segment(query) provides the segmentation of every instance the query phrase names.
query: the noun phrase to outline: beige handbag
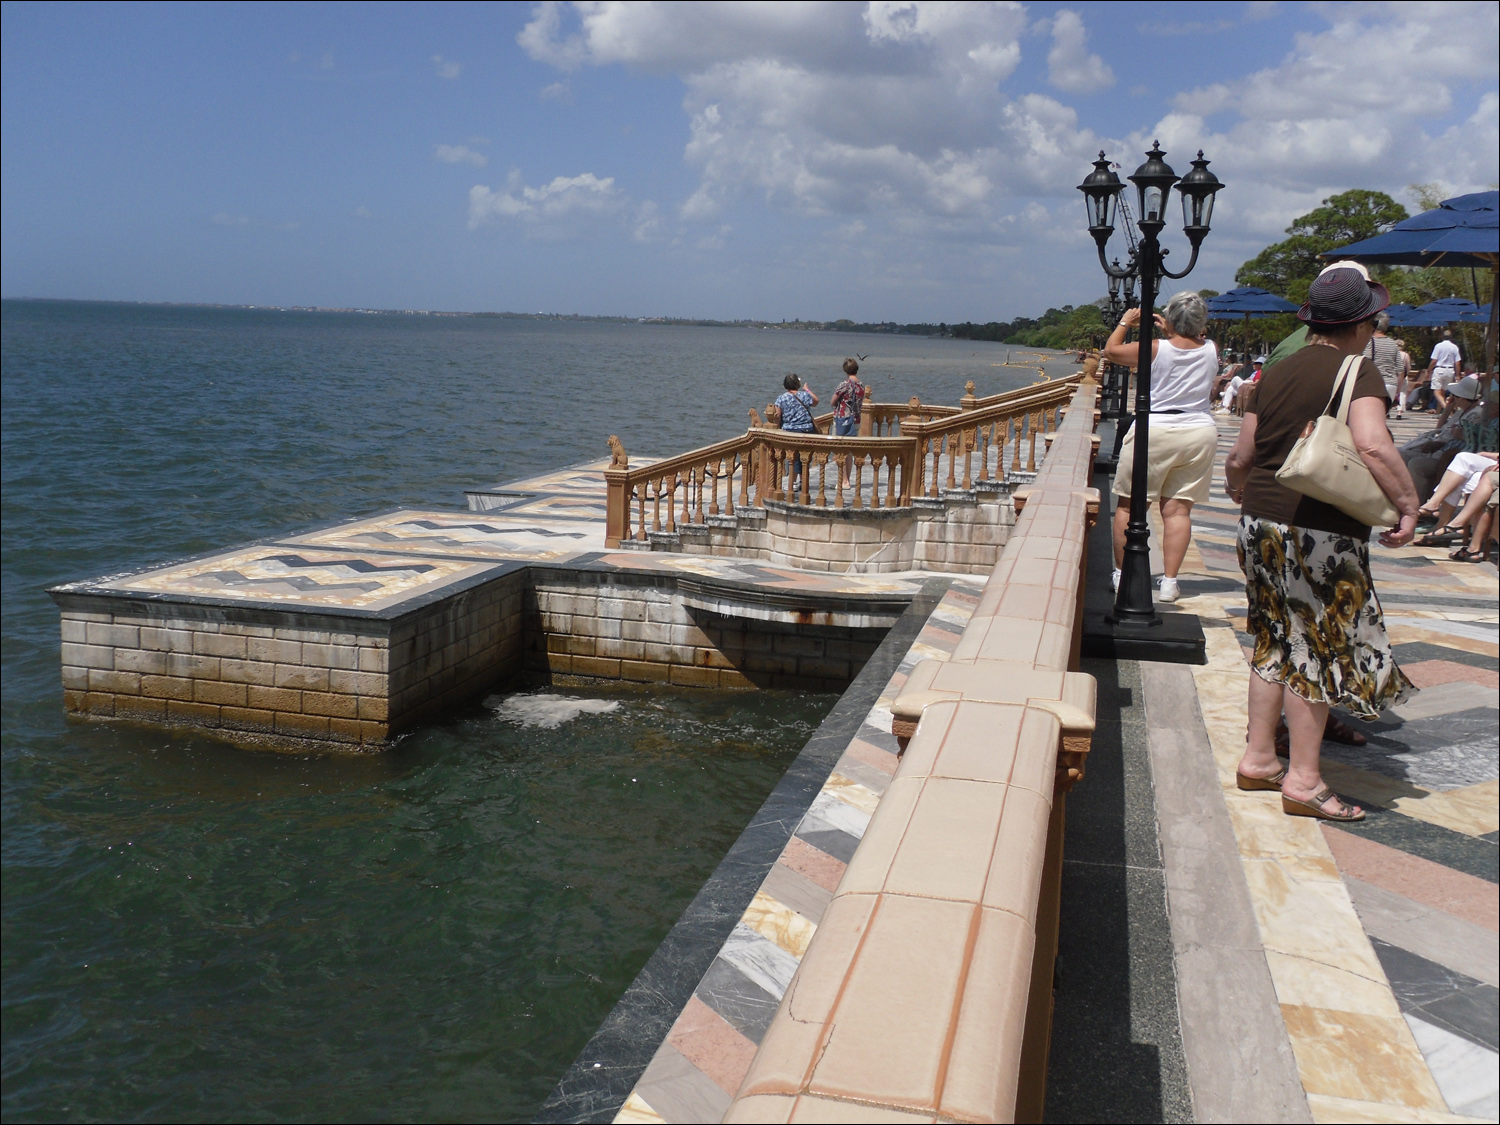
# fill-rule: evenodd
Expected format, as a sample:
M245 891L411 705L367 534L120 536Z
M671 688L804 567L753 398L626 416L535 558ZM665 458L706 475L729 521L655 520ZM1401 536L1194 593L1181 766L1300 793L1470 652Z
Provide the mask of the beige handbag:
M1325 412L1314 421L1310 422L1276 474L1277 480L1290 489L1333 506L1362 523L1375 527L1391 527L1399 524L1399 513L1382 490L1360 456L1347 423L1347 418L1362 356L1348 356L1341 367ZM1335 399L1339 399L1337 411L1330 414Z

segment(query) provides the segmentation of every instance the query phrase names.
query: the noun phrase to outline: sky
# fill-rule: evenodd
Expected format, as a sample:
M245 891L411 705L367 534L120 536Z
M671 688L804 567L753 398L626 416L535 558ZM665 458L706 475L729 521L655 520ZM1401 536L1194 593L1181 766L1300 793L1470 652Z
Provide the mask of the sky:
M778 3L251 4L3 4L0 25L0 294L26 297L679 317L935 322L1006 320L1098 298L1105 290L1077 188L1101 148L1129 174L1157 138L1180 174L1200 147L1224 184L1201 259L1185 286L1230 289L1235 269L1326 196L1355 186L1386 191L1412 207L1411 184L1436 182L1447 195L1487 189L1498 179L1497 5L1493 3L1076 3L942 2ZM1189 246L1169 227L1170 266L1181 269Z

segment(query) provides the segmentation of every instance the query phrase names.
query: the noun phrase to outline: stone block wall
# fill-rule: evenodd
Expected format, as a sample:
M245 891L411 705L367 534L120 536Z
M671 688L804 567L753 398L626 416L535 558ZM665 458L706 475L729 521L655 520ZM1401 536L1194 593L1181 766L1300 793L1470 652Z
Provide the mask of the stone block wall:
M254 615L192 605L100 602L89 610L63 605L61 626L64 699L68 712L230 730L285 739L351 743L382 742L388 735L389 638L383 632L341 619L271 614Z
M995 564L1016 520L1009 482L981 489L947 490L938 498L917 498L910 507L887 509L828 509L768 500L763 508L739 509L732 515L709 517L702 525L680 525L677 531L651 533L650 548L677 552L766 559L771 564L832 573L889 573L919 569L951 573L987 573Z
M690 605L678 591L646 576L557 571L537 573L527 596L528 632L524 667L535 673L713 688L793 687L811 690L843 690L878 646L888 625L823 624L732 615Z
M528 623L526 617L526 571L518 570L503 577L442 600L422 610L404 616L392 624L389 639L390 661L389 699L392 734L425 718L466 702L517 674L522 668Z
M520 673L716 688L794 687L822 691L842 691L871 656L894 617L891 607L810 613L771 604L743 604L731 595L686 595L672 579L657 575L522 568L388 619L247 606L228 607L84 594L61 594L64 707L71 713L235 732L268 741L378 746L403 729L474 698Z

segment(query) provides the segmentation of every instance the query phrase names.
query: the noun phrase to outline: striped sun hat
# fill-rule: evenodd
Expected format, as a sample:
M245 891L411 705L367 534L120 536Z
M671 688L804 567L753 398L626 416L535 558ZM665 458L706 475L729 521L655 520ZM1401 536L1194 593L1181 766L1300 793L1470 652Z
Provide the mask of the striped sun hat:
M1357 323L1369 319L1389 305L1391 296L1385 286L1370 279L1366 266L1353 261L1345 260L1331 264L1323 270L1310 286L1308 300L1296 314L1300 320L1313 325L1343 325Z

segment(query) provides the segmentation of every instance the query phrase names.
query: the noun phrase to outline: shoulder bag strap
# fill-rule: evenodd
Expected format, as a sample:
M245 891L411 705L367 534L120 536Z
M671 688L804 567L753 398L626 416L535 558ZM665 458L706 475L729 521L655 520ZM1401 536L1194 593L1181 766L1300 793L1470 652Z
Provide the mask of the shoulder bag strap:
M1340 369L1338 381L1342 383L1342 393L1337 413L1338 420L1347 425L1347 417L1352 401L1355 384L1363 357L1358 355L1346 357ZM1338 391L1338 386L1336 382L1335 395Z

